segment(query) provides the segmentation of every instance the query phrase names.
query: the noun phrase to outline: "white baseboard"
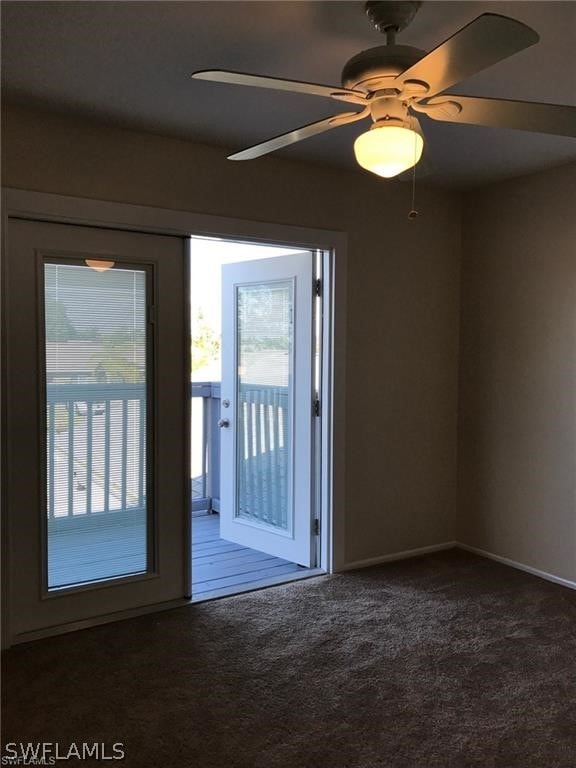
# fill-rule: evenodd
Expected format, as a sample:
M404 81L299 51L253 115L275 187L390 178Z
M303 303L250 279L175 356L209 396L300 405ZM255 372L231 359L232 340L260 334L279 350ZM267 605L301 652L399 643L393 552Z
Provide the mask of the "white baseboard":
M451 541L437 544L376 557L345 563L339 570L344 571L359 569L388 562L406 559L439 551L456 548L459 544L455 541Z
M376 565L410 558L454 548L465 550L477 555L523 571L546 580L576 590L576 582L566 579L519 562L457 541L451 541L443 543L355 561L344 564L340 570L345 571L360 569Z
M102 616L98 616L70 623L27 632L12 636L2 649L20 644L43 639L54 636L91 628L127 619L131 619L149 614L190 606L190 598L180 598L174 600L142 607L120 611Z
M455 542L455 546L458 548L498 562L517 569L524 571L533 575L552 582L572 589L576 589L576 582L569 580L502 556L497 555L487 551L458 542Z

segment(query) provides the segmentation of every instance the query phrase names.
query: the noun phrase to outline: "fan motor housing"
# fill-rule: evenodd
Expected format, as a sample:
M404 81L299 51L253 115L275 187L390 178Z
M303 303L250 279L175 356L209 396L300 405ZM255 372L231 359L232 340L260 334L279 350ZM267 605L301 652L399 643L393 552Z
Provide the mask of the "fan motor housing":
M399 45L384 45L365 50L351 58L346 64L342 72L342 87L360 90L370 93L383 88L390 87L390 79L403 72L426 55L425 51L411 46Z

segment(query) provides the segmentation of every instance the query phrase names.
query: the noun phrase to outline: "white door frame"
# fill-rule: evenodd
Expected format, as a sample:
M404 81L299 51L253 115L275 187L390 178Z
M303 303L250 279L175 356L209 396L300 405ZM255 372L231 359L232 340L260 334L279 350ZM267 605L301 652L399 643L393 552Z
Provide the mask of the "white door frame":
M321 541L320 568L329 573L340 571L345 563L345 417L346 309L347 279L347 235L343 232L272 223L250 221L185 211L179 211L8 188L2 188L4 233L11 218L56 222L184 237L206 236L324 251L323 288L324 319L323 328L323 368L321 401L322 415L321 423L322 435ZM2 500L5 512L2 517L4 618L10 613L6 608L10 529L5 495ZM2 629L2 646L7 647L11 643L10 628L4 625ZM103 616L82 625L86 626L123 618L117 614L113 617ZM184 538L191 542L190 519L185 520ZM138 613L160 610L163 606L158 605ZM183 382L189 407L188 382ZM4 422L3 418L3 450L5 445ZM133 610L125 615L137 615ZM192 591L188 583L188 594Z

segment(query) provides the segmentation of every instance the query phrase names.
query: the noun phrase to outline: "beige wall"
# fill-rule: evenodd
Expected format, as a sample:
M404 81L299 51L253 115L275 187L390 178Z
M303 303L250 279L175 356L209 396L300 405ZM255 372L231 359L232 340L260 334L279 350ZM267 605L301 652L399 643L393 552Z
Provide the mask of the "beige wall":
M362 174L288 162L276 157L246 164L226 162L224 150L13 107L5 117L5 184L13 187L243 218L347 231L349 240L347 393L346 559L354 561L459 538L462 542L576 581L576 165L485 188L466 195L462 218L458 195L421 187L418 194L421 216L415 224L407 222L410 189L399 182L382 182ZM460 254L462 258L458 474L456 443ZM456 518L456 475L460 490L458 522Z
M576 164L492 187L466 196L463 223L463 245L459 441L459 493L458 540L570 580L576 581Z
M346 231L349 239L347 395L346 560L355 561L454 539L456 503L456 453L460 227L461 216L459 195L423 187L417 191L421 215L415 223L407 222L411 190L405 183L380 181L361 172L349 172L294 163L274 157L248 163L227 163L224 150L13 107L5 116L5 185L18 188L193 211L232 217Z

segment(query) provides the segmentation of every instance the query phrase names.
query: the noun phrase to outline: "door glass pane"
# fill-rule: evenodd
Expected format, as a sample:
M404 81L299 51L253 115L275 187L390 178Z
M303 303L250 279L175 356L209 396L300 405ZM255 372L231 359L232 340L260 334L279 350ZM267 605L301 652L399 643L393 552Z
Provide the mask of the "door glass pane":
M291 502L292 389L293 367L293 284L290 280L246 285L237 287L237 376L236 443L237 494L236 516L256 524L271 526L279 531L290 532L292 527Z
M46 263L44 267L45 291L46 410L47 419L46 470L48 588L52 589L142 572L147 570L147 361L148 346L146 316L147 273L143 270L114 267L101 272L82 264Z

